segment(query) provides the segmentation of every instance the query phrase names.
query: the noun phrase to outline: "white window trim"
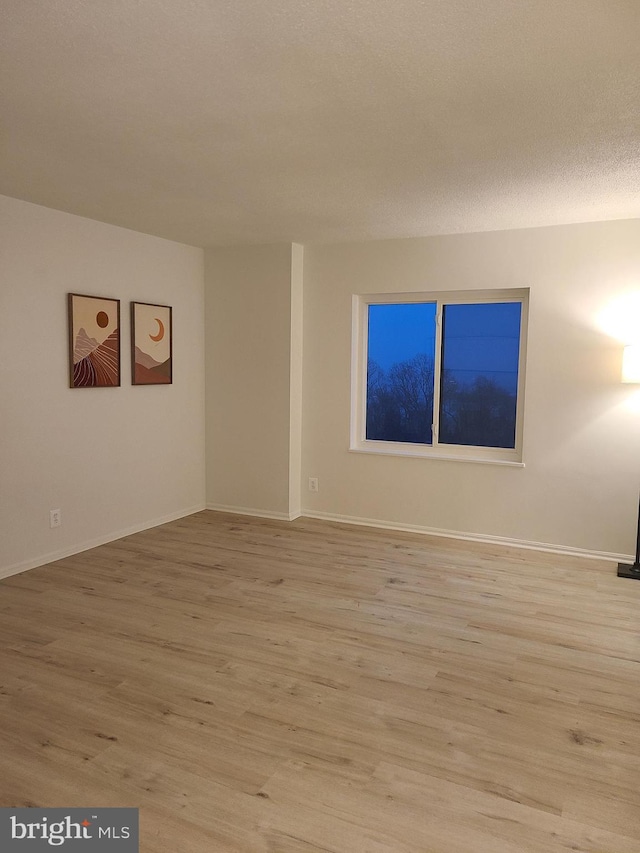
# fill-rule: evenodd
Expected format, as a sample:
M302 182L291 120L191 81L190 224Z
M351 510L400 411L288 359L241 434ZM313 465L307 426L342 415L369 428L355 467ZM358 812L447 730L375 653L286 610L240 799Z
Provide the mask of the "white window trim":
M352 335L350 451L354 452L517 466L524 467L523 448L526 351L528 323L529 288L520 289L360 294L352 296ZM516 415L516 441L513 449L440 444L437 440L439 405L441 357L442 311L444 305L486 303L492 302L518 302L522 304ZM366 439L367 337L368 306L372 304L417 303L422 302L437 303L436 358L434 381L434 444L428 445Z

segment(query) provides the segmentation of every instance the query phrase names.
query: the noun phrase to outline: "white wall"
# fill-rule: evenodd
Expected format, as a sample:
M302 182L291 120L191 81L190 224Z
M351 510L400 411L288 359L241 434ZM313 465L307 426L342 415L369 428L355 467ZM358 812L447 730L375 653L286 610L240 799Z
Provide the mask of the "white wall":
M640 393L619 384L621 341L605 331L603 315L611 304L640 291L640 221L626 221L485 234L307 247L296 246L282 245L211 250L206 253L207 505L287 518L303 513L617 555L633 553L640 472ZM0 576L202 508L205 501L204 271L203 251L0 196L1 271L0 302ZM437 460L369 456L349 452L351 297L353 293L529 286L531 290L523 469ZM122 299L122 387L118 389L68 389L66 294L71 290ZM164 302L174 307L174 385L167 387L130 386L128 301ZM49 530L49 508L62 508L62 528ZM308 493L307 477L319 477L319 493ZM302 346L303 289L304 293L304 368L301 374Z
M515 231L305 248L304 316L303 483L308 476L319 477L319 492L313 495L303 488L304 512L322 516L370 520L405 527L535 543L608 554L630 554L634 551L640 469L640 411L633 409L634 391L619 383L622 343L603 331L601 316L614 301L640 290L640 220ZM351 296L356 293L502 288L531 288L525 409L524 468L437 460L365 455L349 452Z
M202 508L205 500L204 467L204 282L202 250L156 238L0 196L1 273L0 298L0 577ZM117 297L121 300L122 387L70 390L68 377L67 292ZM172 386L131 387L129 300L165 303L173 306L174 369ZM62 527L49 529L49 509L62 509Z
M293 243L292 248L291 281L291 333L290 356L290 419L289 434L290 438L289 453L289 517L293 519L301 514L302 500L302 422L303 412L302 408L303 396L303 325L304 321L303 304L304 276L304 247Z
M207 381L207 503L208 507L287 518L299 515L301 395L302 257L302 247L288 244L207 250L205 257L206 277Z

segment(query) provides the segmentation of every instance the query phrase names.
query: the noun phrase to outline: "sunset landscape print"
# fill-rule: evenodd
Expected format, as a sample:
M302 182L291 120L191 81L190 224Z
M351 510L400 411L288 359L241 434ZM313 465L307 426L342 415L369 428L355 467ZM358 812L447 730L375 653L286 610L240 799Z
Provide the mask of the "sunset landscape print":
M133 385L172 384L172 307L145 303L132 302L132 381Z
M70 384L71 388L84 387L111 387L120 386L120 301L116 299L104 298L69 293L68 300L70 339Z

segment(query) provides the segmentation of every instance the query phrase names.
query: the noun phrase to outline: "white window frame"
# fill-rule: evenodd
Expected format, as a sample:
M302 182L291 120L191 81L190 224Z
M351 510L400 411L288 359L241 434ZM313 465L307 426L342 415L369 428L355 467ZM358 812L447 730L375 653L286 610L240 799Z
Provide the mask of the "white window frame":
M350 451L399 456L408 456L523 466L523 450L526 356L529 292L528 288L486 290L359 294L352 297L352 346ZM501 448L443 444L438 441L440 383L442 352L442 320L443 306L451 304L481 304L492 303L516 302L521 304L521 317L516 410L515 448ZM368 306L374 304L397 304L401 303L435 303L437 310L434 375L433 428L433 443L429 445L390 441L370 440L366 438Z

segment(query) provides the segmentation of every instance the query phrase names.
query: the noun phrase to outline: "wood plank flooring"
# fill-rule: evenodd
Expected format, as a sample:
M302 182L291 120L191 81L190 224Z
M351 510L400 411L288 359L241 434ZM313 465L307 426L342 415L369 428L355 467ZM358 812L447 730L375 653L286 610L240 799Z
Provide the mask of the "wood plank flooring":
M0 582L0 806L139 806L142 853L640 853L640 583L618 578L609 563L305 520L290 523L203 512Z

